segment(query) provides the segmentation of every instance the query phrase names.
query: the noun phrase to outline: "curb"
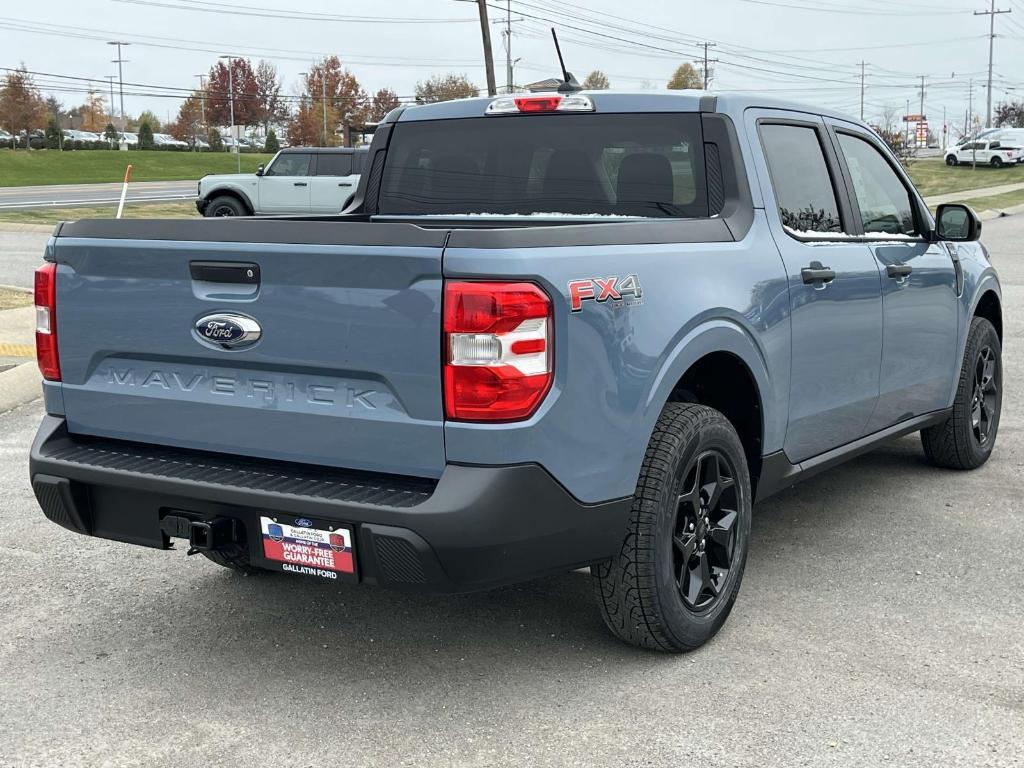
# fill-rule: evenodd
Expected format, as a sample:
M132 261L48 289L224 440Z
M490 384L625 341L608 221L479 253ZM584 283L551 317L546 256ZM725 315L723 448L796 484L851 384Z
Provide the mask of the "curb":
M41 376L37 366L34 361L20 364L0 374L0 413L4 413L24 404L41 397Z

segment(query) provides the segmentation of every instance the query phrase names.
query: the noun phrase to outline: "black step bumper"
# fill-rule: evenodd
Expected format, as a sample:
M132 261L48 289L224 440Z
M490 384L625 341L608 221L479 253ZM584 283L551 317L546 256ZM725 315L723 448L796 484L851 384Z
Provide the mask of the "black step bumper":
M438 481L316 467L72 435L61 417L45 416L31 450L30 474L37 499L48 519L79 533L156 548L171 547L162 519L184 512L199 520L226 518L243 523L251 561L254 565L264 564L258 535L258 516L279 513L353 526L358 574L361 581L393 587L439 592L475 591L598 562L617 553L625 533L631 502L630 498L589 505L577 501L539 465L493 467L448 465Z

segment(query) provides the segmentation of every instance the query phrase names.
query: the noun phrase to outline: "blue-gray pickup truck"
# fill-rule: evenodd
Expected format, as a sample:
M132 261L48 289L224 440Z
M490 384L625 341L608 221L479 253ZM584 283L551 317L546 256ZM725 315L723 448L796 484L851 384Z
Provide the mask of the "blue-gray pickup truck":
M439 592L478 590L589 565L600 609L613 634L640 646L671 651L694 649L716 634L735 602L745 564L754 502L892 438L920 430L926 458L941 468L974 469L987 461L997 437L1002 392L1000 287L970 208L947 204L932 215L892 153L865 124L830 111L737 94L583 92L567 87L555 93L475 99L397 109L379 127L352 203L341 215L260 219L77 221L58 226L36 276L37 342L47 412L31 450L31 484L46 517L79 533L165 550L182 538L193 553L239 571L276 570L318 578Z

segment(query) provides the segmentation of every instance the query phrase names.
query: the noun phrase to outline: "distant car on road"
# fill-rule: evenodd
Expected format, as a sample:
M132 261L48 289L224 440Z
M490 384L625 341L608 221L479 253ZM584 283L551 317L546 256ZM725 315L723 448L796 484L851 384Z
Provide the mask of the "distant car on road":
M999 140L976 140L953 148L948 149L945 154L945 161L948 166L955 166L962 163L973 164L988 164L995 167L1006 165L1014 165L1024 160L1024 150L1017 144L1005 144Z
M367 149L298 147L280 150L267 167L260 166L254 174L205 175L199 182L196 205L200 213L208 217L309 213L338 214L356 188L367 156Z

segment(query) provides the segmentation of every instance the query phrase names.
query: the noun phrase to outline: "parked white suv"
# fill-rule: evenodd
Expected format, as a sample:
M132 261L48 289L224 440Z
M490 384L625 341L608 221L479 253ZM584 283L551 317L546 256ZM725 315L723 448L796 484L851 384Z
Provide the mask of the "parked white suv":
M280 150L267 167L260 166L254 174L207 175L200 180L196 204L200 213L208 217L309 213L339 213L355 190L367 155L366 148L310 148L296 147Z
M1019 144L1011 145L999 140L974 140L953 148L946 149L945 161L948 166L955 166L964 163L989 164L993 166L1012 165L1024 161L1024 151Z

